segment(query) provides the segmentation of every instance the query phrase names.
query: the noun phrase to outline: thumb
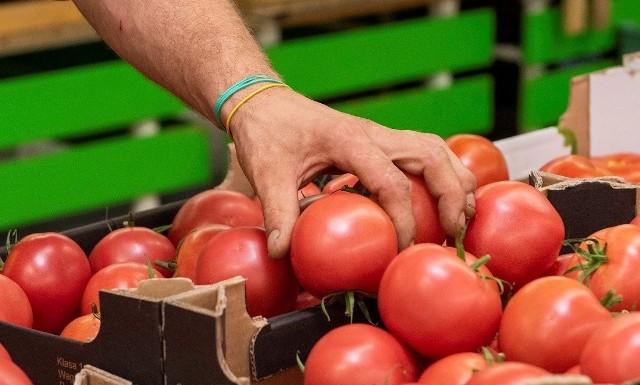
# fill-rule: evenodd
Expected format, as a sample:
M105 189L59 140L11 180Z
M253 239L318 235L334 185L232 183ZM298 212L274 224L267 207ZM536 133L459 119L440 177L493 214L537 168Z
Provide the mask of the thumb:
M268 243L268 250L270 258L279 259L285 257L289 251L293 229L300 213L297 191L295 183L282 183L277 185L274 183L269 183L259 194L261 202L263 206L265 230L267 235Z

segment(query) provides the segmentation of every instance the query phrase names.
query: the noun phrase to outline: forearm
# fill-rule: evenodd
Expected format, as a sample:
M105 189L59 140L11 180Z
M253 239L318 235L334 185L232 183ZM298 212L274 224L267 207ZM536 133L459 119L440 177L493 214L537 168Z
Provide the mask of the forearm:
M276 76L260 48L242 21L232 2L228 0L156 0L149 2L141 1L103 0L74 0L75 4L98 33L115 52L152 80L172 92L197 111L211 119L213 115L212 110L218 96L233 83L249 75L261 73Z

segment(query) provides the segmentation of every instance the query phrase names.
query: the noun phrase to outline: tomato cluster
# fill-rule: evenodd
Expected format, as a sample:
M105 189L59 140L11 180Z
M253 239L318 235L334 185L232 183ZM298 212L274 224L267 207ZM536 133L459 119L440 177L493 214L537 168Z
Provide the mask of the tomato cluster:
M630 183L640 183L640 153L615 153L613 154L587 157L587 156L574 154L562 156L553 159L541 166L540 170L554 174L574 178L588 178L612 176L619 177Z
M595 383L618 384L640 378L640 369L635 363L640 352L640 314L635 313L640 299L640 282L634 273L640 266L640 220L601 230L575 246L576 253L560 255L561 247L566 244L563 221L555 209L542 193L528 184L512 181L496 181L480 187L476 195L476 216L469 221L465 234L455 244L427 242L418 243L398 253L387 265L375 291L381 323L375 333L358 323L338 327L322 337L312 349L304 364L305 384L385 384L389 385L432 384L501 385L526 383L536 378L562 374L582 375ZM369 262L359 255L355 258L339 257L341 263L333 261L334 276L344 282L345 268L353 272L352 277L358 277ZM335 255L334 249L310 257L319 262L316 280L304 278L313 283L332 281L325 277L332 270L320 266ZM322 222L328 206L320 206L323 198L306 209L325 207L314 214L319 227L314 230L324 236ZM348 251L352 253L367 243L365 236L354 236ZM298 249L292 249L292 258L300 258ZM303 239L292 239L302 243L311 236L308 232ZM361 277L350 284L357 288ZM368 249L364 255L376 255ZM412 360L407 362L407 349Z
M147 278L189 277L195 284L212 284L238 275L246 278L247 312L252 316L270 317L333 300L374 296L380 324L352 323L331 330L314 345L304 363L304 384L394 385L425 384L488 385L524 384L528 380L553 374L578 373L600 383L617 384L640 377L639 367L633 364L640 353L640 316L635 311L640 300L640 282L635 273L640 265L640 216L630 223L600 230L581 242L573 242L574 253L559 255L565 239L563 219L542 193L526 183L509 181L506 166L496 148L477 136L465 135L446 141L454 153L477 177L476 213L458 239L447 239L440 225L436 200L431 196L422 178L408 175L416 228L416 244L400 251L393 223L374 197L360 194L357 177L350 174L339 175L321 188L311 184L300 190L301 214L293 230L289 256L277 260L269 257L260 200L234 192L216 189L204 191L187 200L178 211L167 234L131 224L111 232L97 242L88 255L71 239L58 233L30 234L12 245L0 275L5 301L0 301L0 320L82 341L90 341L100 332L99 290L132 287ZM487 163L501 171L491 175L482 165Z

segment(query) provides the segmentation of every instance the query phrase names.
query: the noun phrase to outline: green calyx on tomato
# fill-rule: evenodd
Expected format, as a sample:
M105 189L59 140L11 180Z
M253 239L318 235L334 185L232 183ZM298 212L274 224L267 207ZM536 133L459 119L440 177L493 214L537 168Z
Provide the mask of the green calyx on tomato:
M474 271L484 280L493 280L498 286L499 292L501 295L505 292L504 287L505 283L511 288L513 286L506 281L494 276L485 274L480 268L490 262L491 258L489 254L485 254L468 265ZM469 221L467 221L461 231L455 236L455 244L456 254L463 262L467 263L464 245L464 236L465 236Z
M18 241L17 229L12 229L8 231L5 245L7 254L9 254L13 245L15 245ZM1 271L4 264L4 262L0 257L0 271Z
M376 324L372 320L370 313L364 300L366 298L375 298L376 296L360 291L352 290L334 293L324 296L321 300L321 308L328 321L331 320L326 306L334 302L337 298L341 298L344 300L345 310L345 315L349 317L350 323L353 323L353 319L355 311L355 305L357 304L364 317L370 324L374 325Z
M606 254L607 246L606 242L602 247L599 239L591 238L579 239L568 239L563 242L564 245L571 247L578 256L579 264L567 269L564 273L564 275L579 271L578 280L589 287L589 279L598 269L609 261L609 259ZM622 301L622 296L616 294L615 289L609 289L600 300L602 305L609 309ZM580 247L583 243L586 247Z
M606 242L603 248L597 239L579 239L568 239L563 242L564 245L572 248L581 258L580 263L577 265L572 267L564 273L567 274L576 271L581 271L581 272L578 278L580 282L587 284L590 276L601 266L608 262L608 258L606 255ZM586 249L580 246L583 242L586 246ZM585 263L582 262L583 259Z

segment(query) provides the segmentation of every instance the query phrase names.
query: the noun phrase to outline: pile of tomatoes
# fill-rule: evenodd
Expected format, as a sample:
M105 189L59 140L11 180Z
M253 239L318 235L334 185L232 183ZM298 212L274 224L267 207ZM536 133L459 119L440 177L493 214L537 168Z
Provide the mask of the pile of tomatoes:
M233 191L210 189L193 196L181 206L166 233L130 223L105 235L87 255L73 240L59 233L33 233L13 243L0 273L0 288L6 297L0 304L0 320L86 342L95 338L100 328L99 290L136 287L142 279L186 277L199 285L216 283L238 275L246 277L247 312L253 316L271 317L309 306L323 305L328 301L346 301L348 317L358 310L370 315L362 298L375 298L377 317L369 322L357 322L335 328L320 339L302 361L305 385L399 385L417 384L516 385L553 374L577 374L594 383L619 384L640 377L640 366L634 364L640 352L640 314L635 312L640 298L640 280L635 279L640 262L640 220L602 230L587 239L570 242L576 252L560 255L566 237L563 220L543 194L528 184L509 180L505 159L491 141L477 135L458 135L447 140L450 149L477 178L476 213L457 239L448 238L439 223L437 200L431 196L422 178L407 175L416 227L415 244L399 252L395 226L375 198L359 188L358 178L350 174L339 175L321 186L311 183L298 192L302 211L293 231L289 256L281 259L269 258L261 201Z
M614 154L597 156L587 156L574 154L558 157L541 166L541 171L547 172L558 175L574 178L619 177L630 183L640 183L640 153L618 153Z

